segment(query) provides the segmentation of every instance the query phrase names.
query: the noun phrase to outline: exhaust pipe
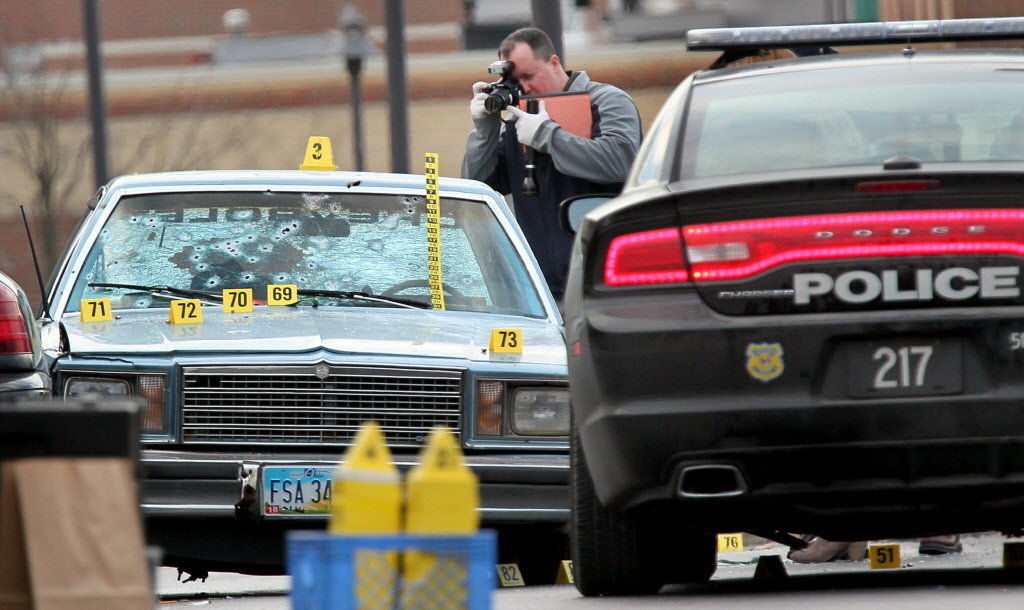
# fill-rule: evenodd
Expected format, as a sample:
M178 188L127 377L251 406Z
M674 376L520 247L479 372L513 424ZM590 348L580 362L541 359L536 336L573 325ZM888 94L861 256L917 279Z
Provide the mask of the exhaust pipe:
M748 488L746 482L741 472L736 466L725 464L708 464L704 465L695 465L684 467L680 475L679 494L685 498L722 498L739 496L748 493Z

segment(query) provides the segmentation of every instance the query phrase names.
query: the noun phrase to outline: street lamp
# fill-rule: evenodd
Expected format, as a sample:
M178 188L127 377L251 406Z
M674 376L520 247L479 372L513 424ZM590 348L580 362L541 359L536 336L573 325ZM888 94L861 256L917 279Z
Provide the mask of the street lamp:
M338 25L344 36L342 51L350 77L351 89L352 125L355 167L358 172L363 170L363 148L362 135L360 74L364 57L376 53L376 48L366 40L366 21L354 5L344 5L339 12Z

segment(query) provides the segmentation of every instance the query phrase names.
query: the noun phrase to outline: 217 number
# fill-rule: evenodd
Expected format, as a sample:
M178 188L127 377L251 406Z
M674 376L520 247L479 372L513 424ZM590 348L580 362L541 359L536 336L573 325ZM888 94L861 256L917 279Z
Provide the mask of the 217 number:
M873 354L873 360L881 362L874 379L874 389L882 389L920 387L924 384L928 364L933 352L933 346L911 346L895 349L888 347L880 347Z

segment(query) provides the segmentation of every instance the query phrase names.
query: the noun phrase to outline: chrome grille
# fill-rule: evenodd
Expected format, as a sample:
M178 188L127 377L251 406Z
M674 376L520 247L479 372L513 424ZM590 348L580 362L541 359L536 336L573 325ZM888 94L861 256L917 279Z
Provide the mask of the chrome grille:
M373 420L380 424L390 447L417 447L422 445L431 429L438 425L450 427L457 435L460 429L461 372L452 370L376 367L331 366L322 380L318 377L313 366L297 367L185 367L182 381L183 427L184 441L194 443L255 444L349 445L363 422Z

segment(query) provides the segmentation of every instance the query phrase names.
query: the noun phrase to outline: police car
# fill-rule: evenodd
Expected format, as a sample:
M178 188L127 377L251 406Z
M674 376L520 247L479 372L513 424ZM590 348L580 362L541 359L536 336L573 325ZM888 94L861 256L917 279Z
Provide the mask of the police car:
M840 541L922 536L982 530L1018 531L1024 522L1024 163L1024 54L1015 49L971 48L967 41L1024 38L1024 18L1007 18L694 30L687 33L690 50L717 50L729 61L770 48L793 48L792 58L738 65L724 60L687 78L668 99L645 140L623 194L601 205L594 196L567 202L568 221L578 229L565 302L573 422L571 434L573 539L577 586L585 595L654 592L663 584L707 580L715 570L715 533L747 531L799 546L793 531ZM869 44L889 47L832 53L834 47Z
M412 175L321 171L195 171L121 176L102 188L69 245L47 297L53 321L42 320L43 339L51 358L56 394L71 398L91 394L140 397L145 404L142 420L142 505L151 542L163 548L166 565L260 572L280 571L284 560L282 532L295 528L324 528L329 512L332 471L364 421L377 421L399 468L410 467L434 426L452 428L480 482L482 524L503 530L556 531L568 520L568 398L564 343L559 313L525 241L502 197L479 182ZM549 571L554 575L560 554L551 559ZM427 205L433 187L437 206Z

